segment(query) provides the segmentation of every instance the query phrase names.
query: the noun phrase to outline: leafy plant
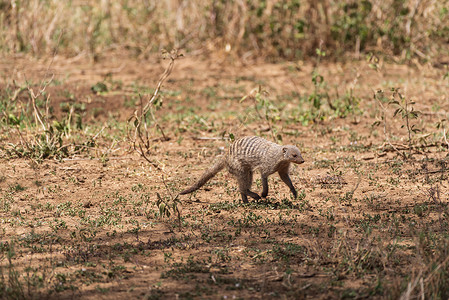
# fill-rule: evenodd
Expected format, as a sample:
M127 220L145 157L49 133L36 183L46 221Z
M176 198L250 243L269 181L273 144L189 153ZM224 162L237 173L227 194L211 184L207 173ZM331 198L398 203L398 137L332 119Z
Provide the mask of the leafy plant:
M420 129L416 127L416 124L412 124L411 120L419 118L420 112L415 110L413 106L415 103L414 101L410 101L401 94L398 88L392 89L393 94L392 99L388 104L393 105L397 108L392 116L395 117L399 114L406 123L400 127L402 128L406 127L408 135L408 144L409 156L413 155L412 154L413 145L412 136L417 133L421 131Z
M108 91L108 89L107 85L103 82L97 82L96 84L91 87L91 89L95 94L99 94L104 93Z
M162 197L158 192L157 194L157 200L156 204L159 210L159 215L162 217L170 217L172 213L176 213L179 222L181 221L181 217L180 212L178 208L179 201L177 198L173 199L165 197Z

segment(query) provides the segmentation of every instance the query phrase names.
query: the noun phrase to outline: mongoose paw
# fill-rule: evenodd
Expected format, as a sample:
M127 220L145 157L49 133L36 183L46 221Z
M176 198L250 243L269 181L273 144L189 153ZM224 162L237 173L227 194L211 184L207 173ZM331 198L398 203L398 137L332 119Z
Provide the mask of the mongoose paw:
M260 200L261 198L258 194L254 193L254 195L251 195L252 198L256 200Z

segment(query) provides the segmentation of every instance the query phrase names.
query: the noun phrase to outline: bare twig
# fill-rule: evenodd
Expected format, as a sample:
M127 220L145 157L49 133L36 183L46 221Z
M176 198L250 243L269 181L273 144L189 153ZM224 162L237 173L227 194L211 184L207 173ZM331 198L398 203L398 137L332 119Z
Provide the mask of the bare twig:
M148 162L153 166L159 170L161 170L160 165L149 158L147 154L149 153L151 144L150 134L148 130L146 119L146 115L149 111L156 127L162 132L164 140L168 140L168 138L165 134L162 128L158 123L152 109L152 105L158 96L163 83L171 73L173 69L175 60L183 55L179 54L177 49L175 49L170 52L163 52L164 56L169 58L170 62L158 82L155 90L145 105L143 105L143 97L139 95L140 99L140 104L139 108L135 110L133 115L128 120L128 124L132 124L135 129L128 129L128 137L132 144L134 150ZM131 130L134 132L131 134Z

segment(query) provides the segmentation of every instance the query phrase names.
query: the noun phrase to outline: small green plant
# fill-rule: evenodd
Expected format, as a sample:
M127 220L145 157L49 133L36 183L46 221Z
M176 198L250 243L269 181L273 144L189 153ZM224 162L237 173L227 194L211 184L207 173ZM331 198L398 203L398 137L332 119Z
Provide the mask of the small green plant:
M163 180L164 184L168 193L168 196L161 196L160 193L156 193L157 197L156 207L157 206L159 210L159 214L160 218L165 217L169 218L172 214L176 214L178 222L179 227L181 227L181 214L178 208L178 206L180 202L178 198L178 196L174 196L170 191L164 179Z
M96 84L91 87L92 92L94 92L96 94L106 93L108 90L108 89L107 85L103 82L97 82Z
M390 105L395 105L396 109L393 115L394 118L399 114L406 123L400 127L402 128L406 127L408 135L408 142L409 158L412 155L413 143L412 139L413 135L421 131L420 129L416 127L416 124L412 124L411 120L416 119L422 114L419 111L415 110L413 106L415 103L414 101L410 101L401 94L398 88L392 89L393 94L391 102L390 100Z
M409 100L401 94L398 88L391 88L392 94L391 99L389 99L382 90L378 90L373 96L382 109L382 121L375 121L372 126L378 126L383 123L383 127L386 143L384 146L388 144L390 147L405 159L410 158L412 155L414 150L421 145L427 145L427 134L418 139L414 138L416 134L422 130L415 125L411 120L418 119L421 114L419 111L415 110L414 106L415 102ZM390 140L390 135L387 131L387 108L383 105L386 103L396 109L393 114L393 118L400 116L402 120L406 123L400 126L405 129L407 130L407 138L408 146L393 144Z

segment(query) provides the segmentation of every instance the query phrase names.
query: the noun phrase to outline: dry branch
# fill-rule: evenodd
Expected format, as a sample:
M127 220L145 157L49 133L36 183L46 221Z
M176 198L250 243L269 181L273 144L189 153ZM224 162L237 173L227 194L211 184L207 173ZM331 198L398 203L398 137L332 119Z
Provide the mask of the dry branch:
M150 164L159 170L161 170L160 165L149 158L147 154L150 152L151 142L151 137L148 129L146 116L148 112L150 112L156 127L160 130L165 140L169 139L165 135L163 130L157 122L152 110L152 106L159 94L162 85L167 78L171 73L173 69L175 60L183 55L179 54L177 49L175 49L170 52L163 52L164 58L169 58L170 62L158 82L155 90L144 106L143 105L143 98L140 94L140 107L134 111L133 115L128 120L128 138L131 142L134 150Z

